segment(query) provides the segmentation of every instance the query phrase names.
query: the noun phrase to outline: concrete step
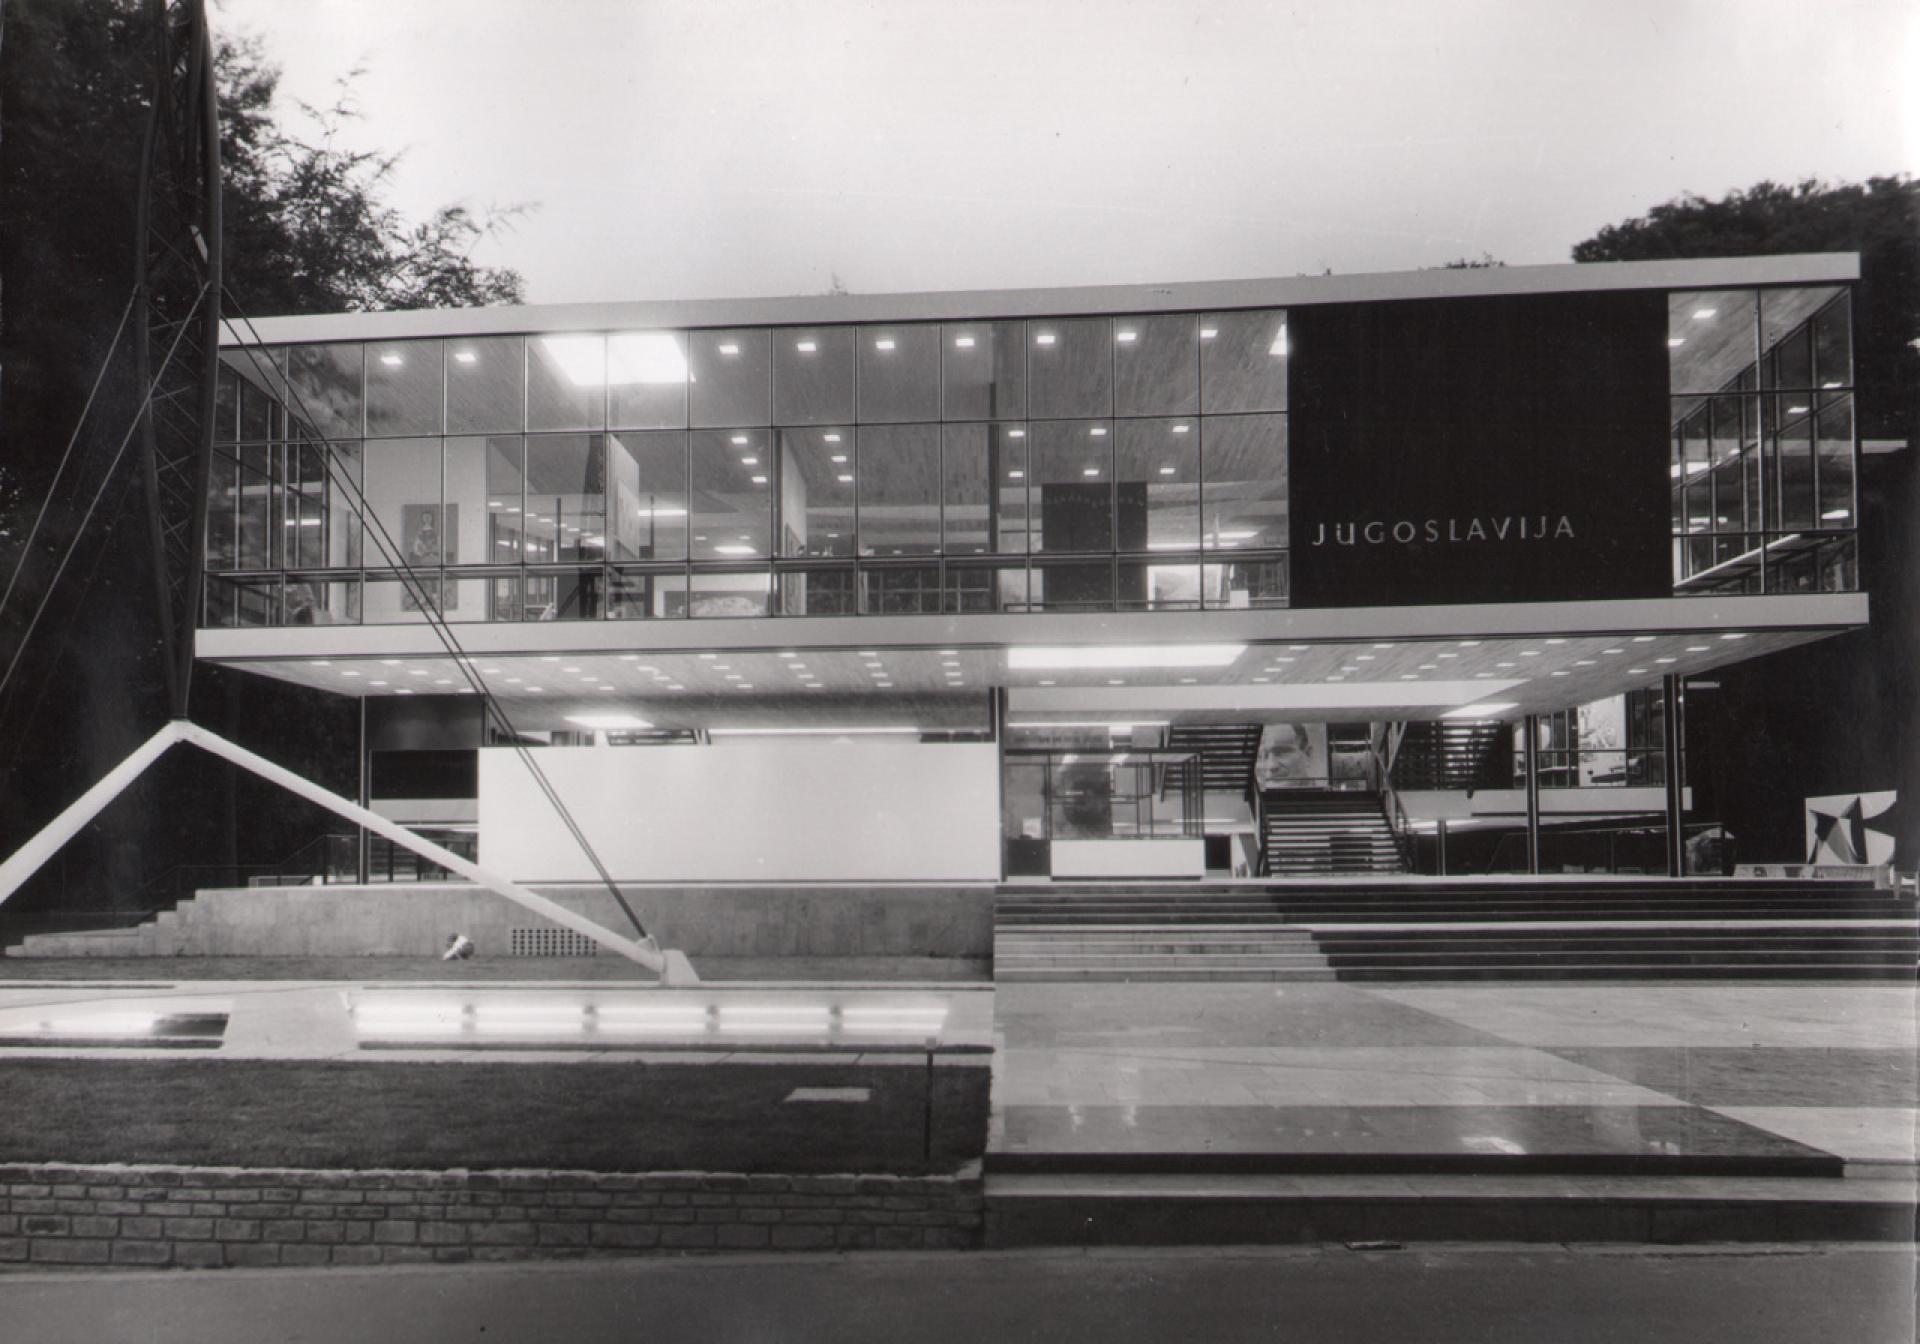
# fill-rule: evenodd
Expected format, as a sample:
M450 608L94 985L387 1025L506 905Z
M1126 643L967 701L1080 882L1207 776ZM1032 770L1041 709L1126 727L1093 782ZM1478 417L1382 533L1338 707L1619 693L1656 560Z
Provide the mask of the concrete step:
M104 958L142 955L140 929L109 930L30 935L18 945L5 951L7 956L19 958Z
M988 1172L985 1183L987 1245L991 1248L1454 1241L1639 1243L1911 1241L1914 1225L1914 1191L1911 1181L1809 1177L1688 1178L1528 1175L1342 1175L1021 1174Z

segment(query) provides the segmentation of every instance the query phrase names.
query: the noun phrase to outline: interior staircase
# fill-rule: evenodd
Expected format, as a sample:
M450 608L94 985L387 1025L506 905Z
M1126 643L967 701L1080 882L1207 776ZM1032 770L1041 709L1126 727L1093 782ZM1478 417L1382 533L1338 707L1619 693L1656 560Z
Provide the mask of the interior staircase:
M995 906L996 981L1261 980L1395 981L1725 979L1914 981L1920 961L1920 920L1913 897L1859 883L1696 879L1357 879L1267 883L1034 885L1002 887Z
M1272 789L1262 793L1261 875L1276 877L1327 876L1349 874L1396 874L1406 871L1401 849L1385 818L1379 793L1350 790Z
M1170 751L1190 751L1198 753L1202 762L1202 780L1205 791L1243 795L1249 786L1262 730L1259 724L1177 724L1169 728L1166 749Z

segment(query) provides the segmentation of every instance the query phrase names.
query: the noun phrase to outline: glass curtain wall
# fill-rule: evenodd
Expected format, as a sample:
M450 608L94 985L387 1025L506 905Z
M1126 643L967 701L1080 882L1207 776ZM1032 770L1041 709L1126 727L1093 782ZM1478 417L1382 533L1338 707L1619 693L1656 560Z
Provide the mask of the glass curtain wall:
M1281 310L1209 314L533 335L331 344L224 352L209 523L210 623L423 621L433 605L455 622L1058 610L1182 610L1286 604L1286 320Z
M1669 299L1669 356L1673 414L1670 470L1675 591L1680 594L1845 591L1857 589L1856 446L1849 291L1839 286L1758 290L1676 292Z

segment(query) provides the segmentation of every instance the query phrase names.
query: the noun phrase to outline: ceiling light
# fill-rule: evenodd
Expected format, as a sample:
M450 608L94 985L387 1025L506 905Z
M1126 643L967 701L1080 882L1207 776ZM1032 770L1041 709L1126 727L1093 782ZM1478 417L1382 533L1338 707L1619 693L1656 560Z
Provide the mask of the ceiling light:
M1689 653L1700 653L1710 651L1710 646L1700 645L1685 646L1685 651Z
M1099 467L1085 467L1082 473L1084 477L1097 477L1100 473Z
M718 736L811 735L828 736L853 735L918 735L924 730L911 726L863 726L838 727L716 727L709 730L711 735Z
M1458 642L1461 647L1478 647L1483 641L1477 640L1460 640Z
M720 354L728 356L737 356L741 350L737 343L722 343L717 348Z
M731 435L731 443L737 446L746 446L750 441L749 436L742 434Z
M587 728L597 730L638 730L649 729L654 726L651 722L631 714L619 713L592 713L566 716L568 722Z
M816 352L817 348L816 342L808 340L797 342L795 348L799 353L808 354Z
M753 467L759 465L759 460L757 456L747 455L743 455L740 460L743 466Z
M1092 437L1103 437L1107 435L1108 431L1106 427L1102 426L1092 426L1089 432Z
M1692 315L1694 320L1708 320L1717 315L1717 308L1709 307L1704 307L1695 310Z
M379 357L381 363L386 366L393 367L401 366L405 361L400 354L393 352L386 352Z
M1468 719L1494 717L1517 708L1517 704L1512 702L1487 702L1474 705L1463 706L1446 712L1440 717L1447 718L1464 718Z
M1026 431L1022 428L1010 428L1008 432L1009 437L1017 439L1026 437Z
M1025 474L1022 470L1015 469L1008 472L1009 479L1023 479Z
M1674 663L1678 660L1673 657L1659 657L1655 661L1662 664L1670 664Z
M1597 664L1594 659L1580 659L1575 661L1575 666L1593 666Z
M716 554L728 556L748 556L754 554L755 549L752 545L735 543L717 544L711 547Z
M410 696L415 693L409 688L399 688L395 690L395 695Z
M1217 328L1202 328L1199 333L1202 340L1210 340L1217 336Z
M1740 640L1748 637L1746 633L1743 632L1739 633L1725 633L1720 636L1721 640L1729 641Z
M823 435L823 441L830 444L842 442L842 436L838 433L829 432Z
M1629 671L1630 675L1638 675L1646 673L1648 669L1641 667L1634 668L1630 668Z
M1685 343L1685 337L1669 337L1667 343L1670 348L1677 348Z
M1645 643L1654 641L1656 637L1651 635L1640 635L1632 637L1632 642Z
M876 350L883 351L893 351L896 347L896 343L894 339L890 338L881 338L875 340L874 345Z
M976 342L973 336L962 335L955 338L954 342L955 348L966 349L970 349L974 347Z
M1137 339L1138 332L1129 329L1118 331L1115 337L1116 341L1120 343L1134 343Z
M1177 469L1172 466L1163 466L1159 468L1159 474L1165 476L1169 476L1177 474Z
M852 483L855 478L853 474L849 473L838 473L837 477L838 483Z
M834 454L830 456L830 461L835 464L845 464L848 459L847 454Z
M349 678L356 678L362 675L359 671L349 669L341 671L341 676Z
M1218 667L1232 664L1245 650L1245 644L1189 644L1153 646L1044 646L1010 648L1007 654L1009 667L1015 669L1153 668L1158 667Z
M1289 353L1286 324L1282 322L1269 348L1269 355L1283 357Z
M1843 520L1850 516L1850 511L1844 507L1823 512L1821 518L1825 521L1834 521Z
M712 661L717 659L718 654L710 652L699 653L698 657L702 660Z
M455 361L462 364L469 364L475 363L478 357L476 353L470 350L463 350L454 352Z
M769 479L764 475L755 474L751 478L751 482L756 485L766 485Z
M1035 338L1035 344L1042 346L1051 346L1055 344L1056 340L1055 334L1050 332L1043 332L1037 334Z
M386 680L377 680L370 680L369 685L372 686L379 686L383 687L389 684Z

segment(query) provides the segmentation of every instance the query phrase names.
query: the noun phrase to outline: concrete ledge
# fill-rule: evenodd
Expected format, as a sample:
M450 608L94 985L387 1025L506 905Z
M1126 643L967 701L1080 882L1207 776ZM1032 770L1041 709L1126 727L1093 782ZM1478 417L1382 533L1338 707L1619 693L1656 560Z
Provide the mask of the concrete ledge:
M8 953L14 956L436 956L456 931L472 938L481 957L498 958L569 946L574 939L539 917L469 883L209 889L136 931L71 935L36 935ZM994 888L956 884L933 886L631 886L622 892L659 944L699 957L903 957L987 961L992 955ZM598 886L546 885L535 890L613 930L632 927L610 893Z

